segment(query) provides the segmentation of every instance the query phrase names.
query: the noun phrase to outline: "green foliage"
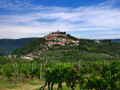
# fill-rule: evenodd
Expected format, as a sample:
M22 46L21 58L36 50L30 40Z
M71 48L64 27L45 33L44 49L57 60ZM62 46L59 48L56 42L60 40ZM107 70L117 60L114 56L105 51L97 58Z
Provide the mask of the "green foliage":
M3 53L0 52L0 56L4 56Z
M36 40L31 42L32 43L27 44L24 46L15 50L13 53L13 54L17 54L18 56L23 55L27 55L28 53L32 53L33 55L38 56L43 58L44 57L50 57L48 58L52 57L55 59L53 60L68 61L73 61L71 62L81 60L98 61L111 60L120 59L119 54L120 56L120 43L115 43L108 41L105 40L100 42L100 43L95 42L94 40L84 39L78 39L68 34L67 33L67 38L75 40L79 40L79 45L77 46L69 46L74 43L70 43L70 45L67 45L67 44L64 46L57 45L53 45L52 47L47 46L45 42L47 42L44 38L40 38ZM58 55L54 54L57 53ZM46 49L45 47L46 45Z
M78 84L80 89L88 89L105 90L109 90L107 89L114 90L119 90L120 71L120 62L117 60L116 60L109 62L85 62L83 61L79 62L79 65L78 64L78 62L70 63L66 63L54 62L54 63L49 60L48 60L45 66L43 63L42 68L42 72L41 72L43 77L44 77L46 84L47 82L49 87L51 83L51 89L54 84L58 84L59 89L60 88L62 87L62 83L65 82L67 86L73 90L75 90L75 88ZM0 70L2 70L1 75L3 75L8 78L14 80L15 78L16 77L12 77L15 75L14 68L18 71L18 76L17 81L23 81L26 79L24 78L29 78L33 79L35 77L40 78L40 72L41 64L39 63L37 63L33 62L35 63L23 64L18 64L17 66L13 64L5 64L2 69L2 65L0 66ZM32 84L35 85L40 83L38 83L32 82L28 84Z
M21 77L17 77L17 80L18 82L22 82L22 78Z
M3 75L9 78L11 78L13 75L13 65L8 64L3 67L4 68L3 71Z
M90 53L85 51L79 50L68 50L67 52L65 51L61 51L61 52L63 56L61 59L62 61L66 61L70 60L72 62L80 60L91 61L101 61L108 60L112 60L116 59L116 58L106 54L96 53Z
M68 69L65 75L65 81L67 86L72 88L73 89L76 87L77 83L77 81L79 76L78 72L79 74L78 69L76 66L73 66L73 69L72 67Z
M32 81L28 83L31 85L41 85L41 82L38 82Z
M33 41L28 44L27 44L23 47L17 49L12 53L14 54L21 55L25 55L25 54L34 52L38 50L43 49L43 47L46 41L44 38L41 38L37 39Z
M3 65L0 65L0 75L4 74L3 73Z
M52 67L46 68L46 70L42 73L44 74L42 74L46 81L46 82L51 83L55 83L59 85L57 86L62 86L60 85L64 82L66 82L67 85L70 86L69 84L73 81L69 82L71 80L68 80L70 75L71 78L71 75L75 76L71 73L72 69L72 65L66 65L61 63L57 63L54 67L53 69ZM74 78L71 79L74 80Z
M119 88L117 87L117 83L116 82L118 81L118 77L120 80L119 76L119 72L120 68L119 69L120 62L118 61L112 61L109 66L105 65L107 66L103 66L102 71L104 71L104 74L103 72L102 75L103 79L104 78L107 84L108 85L109 85L112 90L115 89ZM106 70L104 70L104 69L105 69Z
M18 63L26 63L30 62L30 61L19 58L9 58L1 56L0 57L0 64L4 65L5 64L12 64L17 62Z
M7 86L7 88L11 89L17 87L19 86L15 84L11 84Z
M102 78L97 77L93 76L92 76L88 78L88 83L86 84L86 88L91 89L95 88L96 90L100 90L104 87L102 86L105 85Z
M77 38L72 36L69 34L67 34L67 38L74 40L79 40Z
M66 34L66 32L60 32L60 34Z
M29 72L28 69L29 71L28 67L18 67L19 71L18 73L20 73L20 77L24 78L22 79L29 77L27 76Z
M83 50L92 53L90 52L99 53L108 54L112 56L115 56L120 55L120 50L119 52L120 44L120 43L105 42L103 42L97 43L92 40L87 40L81 39L79 43L78 49L81 50Z

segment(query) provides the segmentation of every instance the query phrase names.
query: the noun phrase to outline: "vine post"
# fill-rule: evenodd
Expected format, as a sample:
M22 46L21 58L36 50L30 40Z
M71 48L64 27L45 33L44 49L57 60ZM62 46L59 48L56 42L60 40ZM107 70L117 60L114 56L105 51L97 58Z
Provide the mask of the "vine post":
M15 65L13 65L13 69L15 81L14 81L16 85L17 77L17 70L15 69L17 69Z
M45 67L47 68L47 59L46 60L45 66L46 65Z
M32 64L32 73L33 71L33 62Z
M81 90L81 79L79 75L79 79L78 79L80 90ZM79 74L80 72L80 68L81 60L79 60L78 68Z
M3 64L2 67L2 72L4 68L3 69Z
M80 73L80 63L81 61L79 59L79 66L78 64L79 70Z
M17 64L16 62L16 70L17 68L16 73L16 74L18 78L18 73Z
M48 90L50 90L50 83L46 81L44 85L44 86L41 87L40 90L43 89L41 90L45 90L44 89L47 85L48 83ZM45 64L44 63L43 65L45 65L45 73L47 73L47 58ZM41 74L42 68L42 64L41 62L41 67L40 72Z
M40 74L40 80L41 82L41 78L42 68L42 64L41 62Z

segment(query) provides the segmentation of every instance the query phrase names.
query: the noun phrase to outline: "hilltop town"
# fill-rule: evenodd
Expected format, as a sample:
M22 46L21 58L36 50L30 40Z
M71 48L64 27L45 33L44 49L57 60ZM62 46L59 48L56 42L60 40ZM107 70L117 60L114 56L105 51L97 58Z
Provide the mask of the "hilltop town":
M73 39L69 37L70 36L65 33L67 32L61 32L58 30L55 32L53 32L49 34L44 36L44 38L48 41L45 43L49 46L52 46L57 44L58 45L64 46L70 44L72 46L79 45L79 40L75 39L77 40L73 40Z
M97 40L85 39L80 38L82 39L79 39L70 35L71 34L66 34L66 32L62 32L58 30L56 32L52 32L47 35L46 35L42 38L37 39L34 41L30 43L23 47L19 48L15 50L13 55L8 55L9 58L15 57L13 58L19 57L23 59L33 60L35 58L40 58L40 57L45 55L47 53L52 51L50 50L54 50L53 52L54 54L54 52L57 53L61 51L66 51L67 49L74 48L74 46L77 47L79 47L79 44L83 42L83 41L86 42L92 41L94 43L101 43ZM57 51L57 52L54 51L58 50Z
M42 49L34 52L41 52L43 51L41 50L50 50L47 48L55 48L60 46L65 47L67 45L68 46L72 46L70 47L74 46L78 46L79 44L79 39L78 39L74 37L69 34L66 34L66 32L62 32L58 30L55 32L53 32L49 34L44 36L43 39L43 43L39 44L39 45L38 49L40 46ZM33 54L35 53L33 52L29 52L31 53L27 53L26 55L20 55L20 58L24 59L33 60L33 59L39 57ZM17 55L8 55L9 58L15 57L15 59ZM38 42L40 42L39 40Z

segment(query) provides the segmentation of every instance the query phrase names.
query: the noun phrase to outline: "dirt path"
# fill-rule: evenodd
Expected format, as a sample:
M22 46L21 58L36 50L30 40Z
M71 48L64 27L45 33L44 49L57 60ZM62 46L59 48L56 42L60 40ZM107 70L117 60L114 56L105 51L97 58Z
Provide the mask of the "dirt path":
M43 85L32 85L26 84L24 85L20 85L20 87L17 87L13 89L4 89L7 90L34 90L38 89ZM58 86L59 85L54 85L54 88L57 88ZM66 83L61 84L64 86L65 84ZM48 88L47 85L46 88Z

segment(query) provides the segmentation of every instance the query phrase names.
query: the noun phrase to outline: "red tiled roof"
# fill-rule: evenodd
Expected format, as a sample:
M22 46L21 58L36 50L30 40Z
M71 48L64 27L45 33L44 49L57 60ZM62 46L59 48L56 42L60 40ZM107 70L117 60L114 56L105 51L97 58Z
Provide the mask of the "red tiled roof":
M56 33L59 34L60 33L58 29Z
M47 35L48 40L50 38L52 37L49 35Z

